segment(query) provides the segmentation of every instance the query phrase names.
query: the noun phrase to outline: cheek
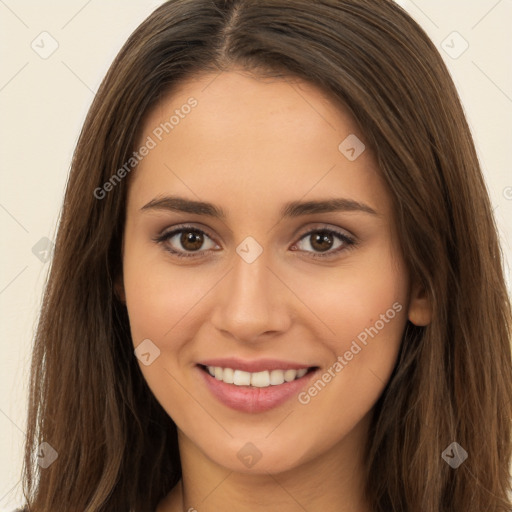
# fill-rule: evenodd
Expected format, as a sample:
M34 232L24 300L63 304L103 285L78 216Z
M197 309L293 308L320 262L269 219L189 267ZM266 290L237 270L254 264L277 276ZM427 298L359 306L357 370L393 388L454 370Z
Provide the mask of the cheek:
M319 423L326 415L335 420L332 424L333 433L343 425L354 425L371 408L383 390L394 368L407 318L408 279L401 260L397 259L387 244L383 243L381 247L361 256L356 263L341 265L336 270L330 269L322 276L317 273L300 279L297 283L297 295L307 297L307 307L318 314L316 336L331 357L318 377L299 399L300 403L310 410L316 410L311 421Z
M148 248L143 244L129 243L131 238L127 237L125 254L123 265L124 285L133 341L136 345L145 338L153 339L159 345L166 339L168 344L172 336L173 329L180 328L180 333L183 334L183 327L192 315L194 306L205 294L208 288L204 278L209 276L203 272L198 272L193 267L179 268L171 263L162 251L155 251L153 247Z
M183 418L182 412L186 410L186 418L192 422L197 421L200 425L204 420L199 409L190 407L190 396L185 390L188 375L183 373L182 362L190 360L188 342L193 336L189 326L194 324L195 307L208 290L208 285L204 283L205 275L201 276L191 268L185 270L175 267L162 255L154 256L155 251L144 250L139 246L126 244L126 250L123 266L124 284L132 341L135 348L145 340L150 340L157 347L158 351L151 345L151 362L147 365L140 359L139 366L148 386L162 406L180 425Z
M288 276L290 282L294 282L293 289L310 311L314 313L316 320L309 323L309 327L317 324L316 336L321 339L330 347L333 354L340 355L350 349L353 340L359 339L362 344L373 336L389 339L389 343L377 345L375 351L388 350L393 351L399 343L406 319L408 296L408 279L403 263L387 240L383 238L381 243L372 246L370 250L362 249L343 261L336 267L324 267L313 272L300 274L296 271ZM311 314L304 314L303 318L313 318ZM364 356L358 359L363 360Z

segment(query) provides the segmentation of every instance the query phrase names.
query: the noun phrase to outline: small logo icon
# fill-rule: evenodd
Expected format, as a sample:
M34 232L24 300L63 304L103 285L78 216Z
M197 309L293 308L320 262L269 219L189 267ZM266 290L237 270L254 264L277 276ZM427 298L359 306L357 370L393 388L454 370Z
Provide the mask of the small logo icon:
M52 35L45 31L43 31L33 40L31 44L31 48L43 59L47 59L58 49L59 45L56 39Z
M249 264L253 262L262 254L263 250L262 246L252 237L248 236L237 246L236 251L244 261Z
M350 161L355 161L366 149L364 144L355 134L351 134L341 142L338 147L339 151Z
M46 237L42 237L32 248L32 252L42 263L46 263L52 256L55 245L51 240Z
M461 34L456 31L453 31L442 41L441 46L444 51L453 59L458 59L469 47L469 43L465 40Z
M452 442L442 453L442 457L453 469L457 469L468 457L468 453L456 442Z
M160 356L160 349L149 339L145 339L135 348L134 352L137 358L146 366L151 365L154 360Z
M258 448L251 442L248 442L238 451L237 456L239 459L246 467L251 468L262 458L262 454Z
M37 450L37 462L40 467L44 469L48 468L53 462L57 459L58 455L57 451L47 442L42 442L39 446Z

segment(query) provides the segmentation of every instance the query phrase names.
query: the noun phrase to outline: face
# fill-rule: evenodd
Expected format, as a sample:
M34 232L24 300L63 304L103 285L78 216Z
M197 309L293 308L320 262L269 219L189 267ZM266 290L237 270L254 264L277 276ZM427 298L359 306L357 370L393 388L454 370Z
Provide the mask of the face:
M392 202L364 137L353 118L312 85L300 81L259 79L233 71L186 81L148 115L139 144L139 165L131 172L123 250L123 279L119 289L128 310L132 335L142 373L157 399L178 426L180 436L211 462L238 472L284 471L338 450L364 423L392 373L406 321L414 306L392 219Z

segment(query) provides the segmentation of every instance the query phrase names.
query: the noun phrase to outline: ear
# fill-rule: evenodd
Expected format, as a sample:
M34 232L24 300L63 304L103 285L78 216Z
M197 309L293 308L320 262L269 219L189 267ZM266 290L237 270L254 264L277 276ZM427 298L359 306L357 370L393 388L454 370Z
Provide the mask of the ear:
M432 307L430 299L427 295L426 291L422 285L417 282L412 283L408 312L408 318L410 322L417 326L425 326L431 323L432 317Z
M114 292L119 301L123 303L124 304L126 304L126 297L125 293L124 284L123 274L119 273L114 283Z

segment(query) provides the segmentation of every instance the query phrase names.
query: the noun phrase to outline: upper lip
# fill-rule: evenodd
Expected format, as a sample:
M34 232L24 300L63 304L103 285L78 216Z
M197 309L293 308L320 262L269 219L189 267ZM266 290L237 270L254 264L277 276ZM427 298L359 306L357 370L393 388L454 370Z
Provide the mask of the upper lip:
M236 358L216 358L214 359L210 359L199 362L200 365L236 369L252 373L268 370L270 371L279 369L283 370L309 368L316 366L311 364L273 359L261 359L249 361Z

